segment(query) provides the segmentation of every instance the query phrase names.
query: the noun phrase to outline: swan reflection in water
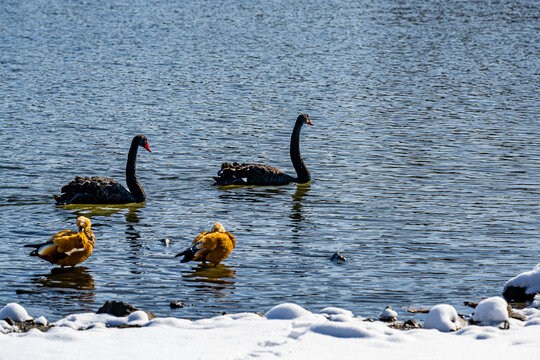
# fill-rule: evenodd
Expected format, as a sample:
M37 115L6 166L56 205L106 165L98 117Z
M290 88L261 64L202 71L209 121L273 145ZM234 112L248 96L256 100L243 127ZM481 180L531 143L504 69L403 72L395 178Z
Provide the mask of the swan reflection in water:
M70 308L70 311L94 310L95 294L96 289L93 277L87 268L82 266L71 268L53 268L50 274L39 275L31 279L32 283L37 289L36 293L38 294L40 303L46 301L51 302L54 308Z
M225 191L219 195L218 199L222 200L223 205L230 206L231 202L235 202L238 201L248 203L264 203L271 199L278 197L287 191L282 187L270 187L248 186L231 185L221 189Z
M141 211L140 209L144 207L144 204L133 204L127 208L127 212L124 214L126 222L125 224L126 228L125 230L126 240L128 241L130 253L129 258L133 264L131 265L136 265L135 273L140 273L139 269L143 266L141 260L144 256L144 252L145 250L144 246L145 242L141 237L141 233L138 228L139 228L140 217Z
M204 289L211 289L217 291L220 296L228 296L230 292L226 293L222 291L226 289L234 290L235 278L236 273L234 269L223 264L219 264L215 266L211 264L203 264L201 263L191 269L191 271L183 276L184 281L195 283L194 287Z
M140 203L138 204L132 204L126 209L128 210L126 214L125 213L125 218L126 222L136 224L140 222L139 213L141 213L140 209L145 207L145 203Z
M138 223L139 221L138 214L141 208L145 208L145 203L136 203L132 204L72 204L64 206L62 208L71 212L75 217L84 216L91 219L95 217L110 217L126 210L125 217L126 221L132 223Z
M132 244L136 245L137 248L141 248L142 244L138 241L141 237L140 231L136 229L135 225L140 222L139 215L140 209L139 211L140 206L132 206L134 207L129 207L127 213L125 214L126 226L126 232L125 230L126 237Z
M305 222L306 219L302 209L304 204L303 203L303 197L309 192L311 188L310 183L304 184L298 185L295 192L292 197L293 202L291 214L289 216L292 221L294 227L293 232L301 232L303 229L302 223Z

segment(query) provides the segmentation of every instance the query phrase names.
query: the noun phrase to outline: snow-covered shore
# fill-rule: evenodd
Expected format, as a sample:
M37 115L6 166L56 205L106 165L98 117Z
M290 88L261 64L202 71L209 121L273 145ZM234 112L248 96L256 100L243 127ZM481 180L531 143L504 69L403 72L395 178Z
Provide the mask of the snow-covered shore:
M403 330L390 327L383 321L370 321L345 309L328 307L315 314L296 304L288 303L279 304L268 310L264 315L249 313L230 314L194 321L169 317L149 319L148 313L138 310L121 317L105 313L83 313L70 315L53 323L46 333L36 329L18 333L13 322L0 320L0 359L99 359L143 359L147 358L172 359L275 359L353 359L357 358L380 359L536 359L540 351L540 295L536 295L531 305L524 309L511 311L503 297L492 297L481 301L471 313L468 322L459 317L453 306L444 303L434 306L426 317L423 329ZM523 293L535 293L540 283L540 264L533 271L524 273L508 281L505 287L523 288ZM17 323L32 319L23 307L15 303L9 303L0 310L0 318L9 318ZM32 321L41 326L49 325L47 319L41 316ZM384 309L381 319L396 314L390 309ZM515 312L521 320L511 317Z
M509 319L510 329L503 330L496 326L484 326L470 325L454 332L444 332L434 329L397 330L380 321L370 322L355 316L348 310L336 308L326 308L315 314L294 304L284 303L274 307L263 316L251 313L226 315L195 321L173 318L159 318L148 320L147 314L141 311L134 312L124 318L106 314L84 313L71 315L56 322L49 331L31 330L26 333L14 333L0 334L0 359L57 359L66 358L89 359L105 358L124 359L143 358L222 359L273 358L296 359L345 359L362 358L381 359L390 358L415 359L533 359L540 353L540 310L530 307L519 312L526 316L526 321ZM121 328L109 327L128 324L141 327ZM9 327L5 321L0 323Z

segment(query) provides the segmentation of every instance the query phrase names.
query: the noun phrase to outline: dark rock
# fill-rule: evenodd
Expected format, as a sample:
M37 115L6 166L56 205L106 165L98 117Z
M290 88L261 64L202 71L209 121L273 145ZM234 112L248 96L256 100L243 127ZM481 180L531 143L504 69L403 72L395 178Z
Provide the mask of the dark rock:
M135 307L127 303L123 302L111 301L107 301L102 307L98 309L97 314L104 313L113 315L119 317L123 317L127 316L131 313L140 310Z
M526 292L527 288L523 287L508 286L504 289L503 293L503 297L504 297L506 301L519 302L526 302L531 301L534 299L535 293L527 294Z
M3 320L10 325L16 327L13 331L20 333L23 333L28 331L32 329L37 329L43 332L47 331L48 330L53 326L49 322L45 325L41 324L36 324L34 320L28 320L19 322L15 321L14 322L11 318L7 318Z
M410 313L423 313L428 314L430 310L428 309L419 309L405 308L404 310Z
M526 317L524 315L517 313L516 313L512 311L510 315L511 318L516 319L522 321L526 321Z
M174 302L170 302L170 308L173 309L178 308L182 308L186 305L183 302L179 301L172 301Z
M404 330L420 329L424 327L412 318L403 323L399 322L393 322L387 324L391 328L403 330Z
M111 326L108 327L121 329L128 328L140 328L143 326L136 324L121 324L117 325Z
M99 309L98 309L97 313L105 313L113 315L119 317L123 317L127 316L133 312L138 311L139 309L127 303L123 302L112 301L108 301ZM155 315L148 311L146 311L149 319L150 320L155 318Z
M336 261L343 262L347 260L347 259L338 252L336 252L331 256L330 260L332 261Z
M518 313L514 312L511 305L509 304L508 303L507 308L508 314L510 318L513 318L522 321L526 321L526 317L525 316Z
M476 308L478 304L478 302L464 301L464 305L465 305L472 308Z
M531 301L520 302L512 301L508 301L508 303L513 307L511 308L520 309L524 309L530 306L531 305Z
M418 323L418 322L411 318L412 319L407 320L403 325L403 329L407 330L414 329L418 329L422 328L422 325Z
M37 329L43 332L47 331L48 330L53 326L49 323L45 325L41 324L36 324L34 320L26 320L28 321L19 322L15 322L15 324L18 328L20 332L26 332L32 329Z

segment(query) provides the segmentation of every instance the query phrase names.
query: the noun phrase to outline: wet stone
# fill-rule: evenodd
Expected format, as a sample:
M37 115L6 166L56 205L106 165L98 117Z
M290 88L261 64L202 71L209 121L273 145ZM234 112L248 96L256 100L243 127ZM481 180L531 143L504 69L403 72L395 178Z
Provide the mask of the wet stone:
M330 260L336 262L343 262L347 261L347 258L346 258L339 253L340 252L336 252L331 256Z
M404 330L417 329L423 328L422 327L422 325L412 318L404 322L403 327Z
M105 313L113 315L117 317L123 317L127 316L133 312L141 310L127 303L123 302L111 301L107 301L97 312L98 314ZM154 319L155 315L149 311L145 311L147 314L149 320Z
M504 299L509 302L529 302L533 300L536 294L535 293L527 294L526 292L527 288L523 287L509 286L504 289L503 294Z
M182 308L186 305L183 302L179 301L173 301L171 302L170 303L170 308L172 309L181 308Z
M44 332L48 330L52 327L54 326L49 323L45 324L47 325L42 324L38 324L33 320L29 320L18 322L14 321L10 318L6 318L8 319L4 319L5 322L16 328L12 331L23 333L28 331L32 329L36 329L41 331Z

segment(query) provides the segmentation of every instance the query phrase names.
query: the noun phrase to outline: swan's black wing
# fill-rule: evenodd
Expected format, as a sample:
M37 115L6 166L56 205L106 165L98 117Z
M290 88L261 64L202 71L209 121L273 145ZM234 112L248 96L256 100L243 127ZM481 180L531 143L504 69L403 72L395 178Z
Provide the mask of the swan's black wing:
M266 165L258 164L252 164L246 163L242 164L234 163L223 163L217 177L213 177L215 181L214 185L220 186L235 185L283 185L294 181L294 178L286 174L278 168Z
M119 183L115 179L96 177L77 177L72 181L61 189L62 195L54 195L56 202L61 205L65 205L74 203L79 204L118 204L135 202L134 197Z

